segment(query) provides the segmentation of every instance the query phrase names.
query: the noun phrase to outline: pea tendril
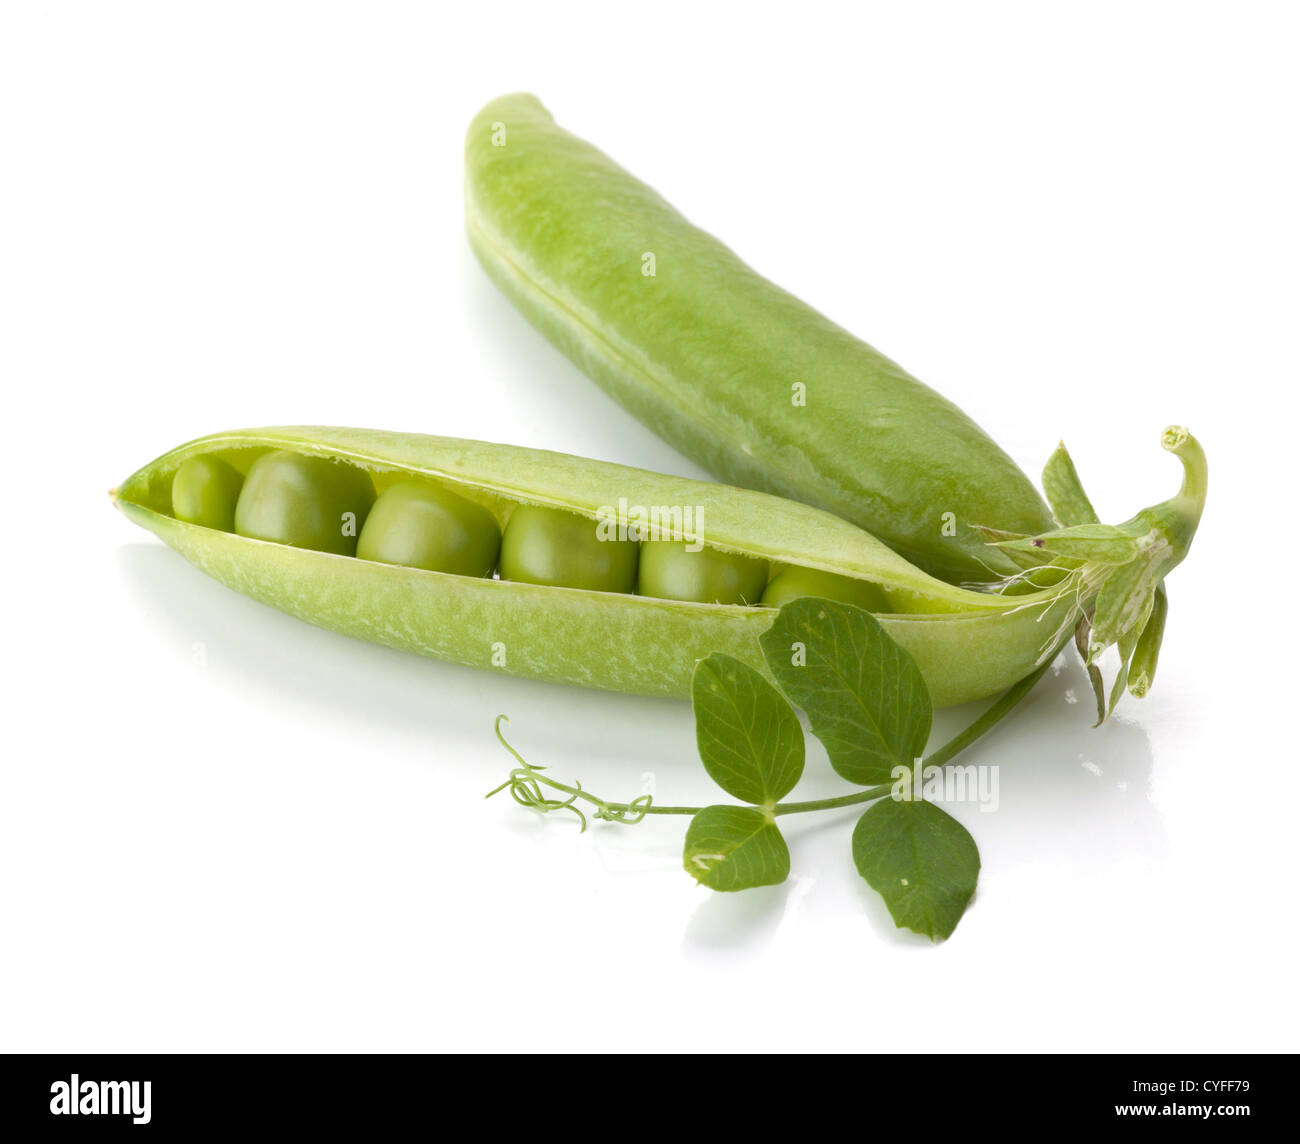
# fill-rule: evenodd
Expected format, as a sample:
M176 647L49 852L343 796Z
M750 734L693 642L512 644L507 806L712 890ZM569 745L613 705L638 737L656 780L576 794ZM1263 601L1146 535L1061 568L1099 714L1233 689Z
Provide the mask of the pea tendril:
M583 788L580 782L569 785L542 773L546 767L528 763L505 737L500 727L510 719L503 714L496 717L494 732L498 740L520 765L511 771L506 781L486 794L487 799L507 789L519 805L543 814L568 810L578 817L581 833L587 829L587 814L576 804L580 799L595 808L590 814L594 819L626 825L636 825L649 816L695 816L706 808L699 806L654 805L652 795L646 793L628 802L612 802L599 798ZM960 733L920 761L921 768L941 767L991 730L1025 698L1050 665L1044 664L1032 674L1009 689L982 715ZM847 795L797 802L779 802L770 807L772 817L837 809L863 804L889 795L896 785L892 781ZM547 797L542 790L543 786L570 797L562 800Z

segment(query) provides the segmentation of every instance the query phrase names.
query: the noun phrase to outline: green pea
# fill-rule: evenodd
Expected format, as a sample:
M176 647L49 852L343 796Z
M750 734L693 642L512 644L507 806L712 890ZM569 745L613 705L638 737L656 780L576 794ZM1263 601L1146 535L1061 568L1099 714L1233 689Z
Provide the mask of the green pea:
M761 560L708 548L691 551L686 541L647 542L642 553L639 594L664 599L727 604L750 604L759 602L767 578L768 564Z
M235 517L235 531L242 536L340 555L355 555L358 534L376 497L370 475L354 465L284 450L263 455L251 466L238 501Z
M889 611L882 590L873 583L802 566L790 566L781 572L768 584L761 601L764 606L779 608L788 601L801 597L817 597L855 605L874 613Z
M185 461L176 472L172 486L172 514L181 521L227 532L234 532L236 508L244 478L233 466L213 455L200 455Z
M388 488L375 502L358 539L356 555L362 559L474 577L488 577L494 573L501 544L501 532L490 511L444 488L418 481L403 481Z
M502 579L538 584L611 592L631 593L636 583L639 549L637 542L601 539L596 520L575 513L523 504L514 510L506 525L502 541L500 570Z

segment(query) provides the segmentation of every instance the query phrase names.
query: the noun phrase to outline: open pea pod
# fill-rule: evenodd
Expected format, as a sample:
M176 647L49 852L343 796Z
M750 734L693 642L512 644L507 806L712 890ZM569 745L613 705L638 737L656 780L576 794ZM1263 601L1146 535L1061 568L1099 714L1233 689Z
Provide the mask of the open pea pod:
M383 505L397 487L464 504L463 522L477 514L506 529L502 570L526 558L511 548L511 519L521 511L554 510L634 537L650 518L663 530L645 543L687 542L733 562L761 562L768 590L791 569L835 577L874 592L883 626L916 660L937 705L957 704L997 693L1023 677L1056 651L1072 629L1084 597L1073 586L1013 597L966 591L915 568L870 534L826 512L775 496L544 451L474 441L353 429L290 426L223 433L188 443L158 458L127 479L112 495L119 509L222 584L314 624L380 644L488 670L622 692L688 697L695 663L712 652L725 652L766 673L759 638L777 618L772 607L698 602L499 578L484 564L472 576L368 559L342 551L321 551L320 522L332 513L298 501L290 512L274 498L293 494L302 473L316 466L316 483L340 506L367 480L363 506ZM179 518L206 512L216 527ZM290 542L266 538L283 528Z

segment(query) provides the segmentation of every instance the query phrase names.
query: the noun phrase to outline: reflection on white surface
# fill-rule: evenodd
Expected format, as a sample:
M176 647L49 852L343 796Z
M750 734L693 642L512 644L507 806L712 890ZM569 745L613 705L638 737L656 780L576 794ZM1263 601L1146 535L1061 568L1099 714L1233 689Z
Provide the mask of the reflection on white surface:
M698 893L704 898L695 909L686 928L684 938L687 945L698 951L713 952L734 950L742 947L753 949L768 945L778 932L798 885L793 876L781 885L761 887L738 893L713 893L699 886Z

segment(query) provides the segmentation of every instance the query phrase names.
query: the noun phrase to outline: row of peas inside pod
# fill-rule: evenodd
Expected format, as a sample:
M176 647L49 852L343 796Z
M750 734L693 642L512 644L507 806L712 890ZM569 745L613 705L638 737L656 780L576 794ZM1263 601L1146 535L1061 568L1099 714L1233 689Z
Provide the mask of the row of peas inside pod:
M489 577L550 586L635 594L678 601L777 607L796 597L814 596L850 603L876 612L887 610L884 596L875 584L810 568L787 566L772 576L769 562L707 546L697 540L629 540L604 537L598 521L569 511L528 504L515 505L502 528L491 511L430 480L402 479L378 492L369 472L346 462L277 449L259 456L244 474L216 454L191 457L178 468L172 484L172 514L181 521L269 542L390 564L473 577Z

